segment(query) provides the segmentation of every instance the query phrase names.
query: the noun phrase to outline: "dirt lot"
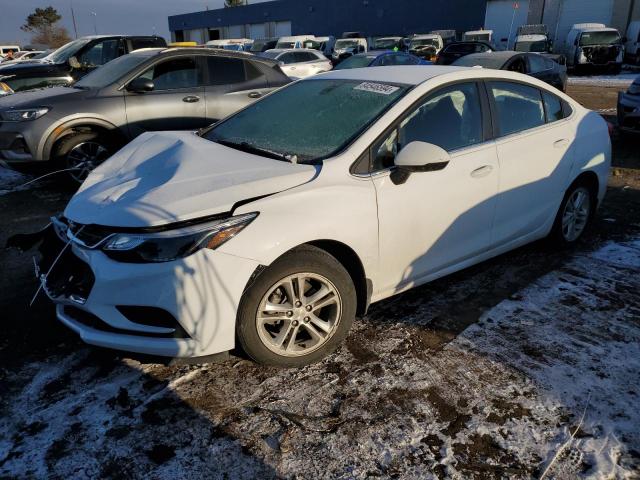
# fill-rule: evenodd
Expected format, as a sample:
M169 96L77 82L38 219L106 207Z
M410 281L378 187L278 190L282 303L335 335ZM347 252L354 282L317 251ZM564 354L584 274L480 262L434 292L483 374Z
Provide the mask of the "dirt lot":
M274 477L315 478L483 478L580 477L640 478L640 195L640 140L615 138L614 168L607 198L588 237L572 252L555 252L540 242L372 306L367 316L358 320L345 346L320 364L298 370L265 369L235 356L222 364L167 366L136 361L85 346L55 320L51 306L42 296L28 307L36 288L30 259L13 251L0 251L3 274L0 278L1 331L0 346L0 477L37 478L270 478ZM63 207L70 194L49 181L32 189L0 195L0 245L13 233L35 230ZM569 93L588 107L607 112L614 108L617 88L572 86Z

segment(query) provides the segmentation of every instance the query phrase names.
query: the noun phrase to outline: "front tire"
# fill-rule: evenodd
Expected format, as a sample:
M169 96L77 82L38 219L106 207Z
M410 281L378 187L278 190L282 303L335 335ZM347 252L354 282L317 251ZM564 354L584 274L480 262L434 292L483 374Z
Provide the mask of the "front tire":
M355 317L357 300L354 284L348 272L333 256L322 250L311 246L301 246L277 260L257 277L245 292L239 307L236 330L239 342L246 354L258 363L282 367L300 367L319 361L335 350L345 339Z
M53 155L61 169L72 169L67 172L69 180L76 185L81 184L92 170L103 162L113 154L115 149L110 141L106 137L95 132L87 132L70 135L62 139L56 144Z
M578 181L571 186L567 191L564 197L554 223L550 238L557 246L568 246L577 243L584 234L592 220L596 204L596 194L587 182Z

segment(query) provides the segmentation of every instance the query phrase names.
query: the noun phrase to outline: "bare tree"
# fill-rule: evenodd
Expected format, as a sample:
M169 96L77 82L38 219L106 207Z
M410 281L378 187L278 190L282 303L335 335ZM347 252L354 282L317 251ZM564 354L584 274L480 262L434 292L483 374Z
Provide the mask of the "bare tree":
M248 4L248 0L225 0L225 7L234 7L246 5Z
M31 41L34 44L39 44L46 45L52 48L56 48L68 43L71 39L66 28L55 24L62 18L52 6L44 8L36 8L34 12L27 17L26 22L20 29L33 35Z

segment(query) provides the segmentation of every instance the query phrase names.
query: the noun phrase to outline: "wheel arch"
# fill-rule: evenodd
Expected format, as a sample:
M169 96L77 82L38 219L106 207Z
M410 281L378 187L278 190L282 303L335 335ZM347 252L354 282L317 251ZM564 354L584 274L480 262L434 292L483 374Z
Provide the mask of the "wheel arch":
M94 131L99 133L102 132L114 137L119 142L123 143L127 141L125 134L115 125L105 120L97 118L78 118L61 123L50 131L47 136L41 147L42 151L41 159L50 160L55 145L64 138L75 133Z
M344 243L334 240L322 239L305 242L295 246L289 249L276 258L274 261L287 255L294 250L303 246L311 246L319 249L333 256L348 272L354 284L357 297L357 307L356 311L357 315L365 315L369 306L372 293L372 283L370 279L366 277L365 269L361 260L357 253L350 247ZM269 266L260 264L256 269L247 283L245 291L252 285L254 281Z
M584 184L592 192L592 197L593 207L597 206L598 200L598 195L600 187L600 181L597 174L591 170L587 170L580 173L567 189L567 192L576 185L579 184ZM596 209L592 209L592 211Z

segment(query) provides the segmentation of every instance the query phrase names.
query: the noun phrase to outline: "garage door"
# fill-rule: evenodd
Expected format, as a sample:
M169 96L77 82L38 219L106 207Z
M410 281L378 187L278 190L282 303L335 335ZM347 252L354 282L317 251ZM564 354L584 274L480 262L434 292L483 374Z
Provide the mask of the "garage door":
M564 48L567 35L573 25L577 23L602 23L609 26L612 18L613 6L614 0L564 0L561 5L555 36L555 48Z
M243 25L233 25L228 27L228 34L229 34L228 38L233 39L243 38L244 36L243 29Z
M259 24L251 24L249 30L249 37L253 39L260 39L265 38L267 37L266 30L266 26L263 22Z
M529 8L529 0L521 0L517 1L511 0L489 0L487 6L484 29L494 30L494 42L499 46L512 48L514 43L518 27L527 23Z
M291 26L291 21L284 21L280 22L276 22L275 27L275 36L278 37L287 36L291 36L292 27Z

